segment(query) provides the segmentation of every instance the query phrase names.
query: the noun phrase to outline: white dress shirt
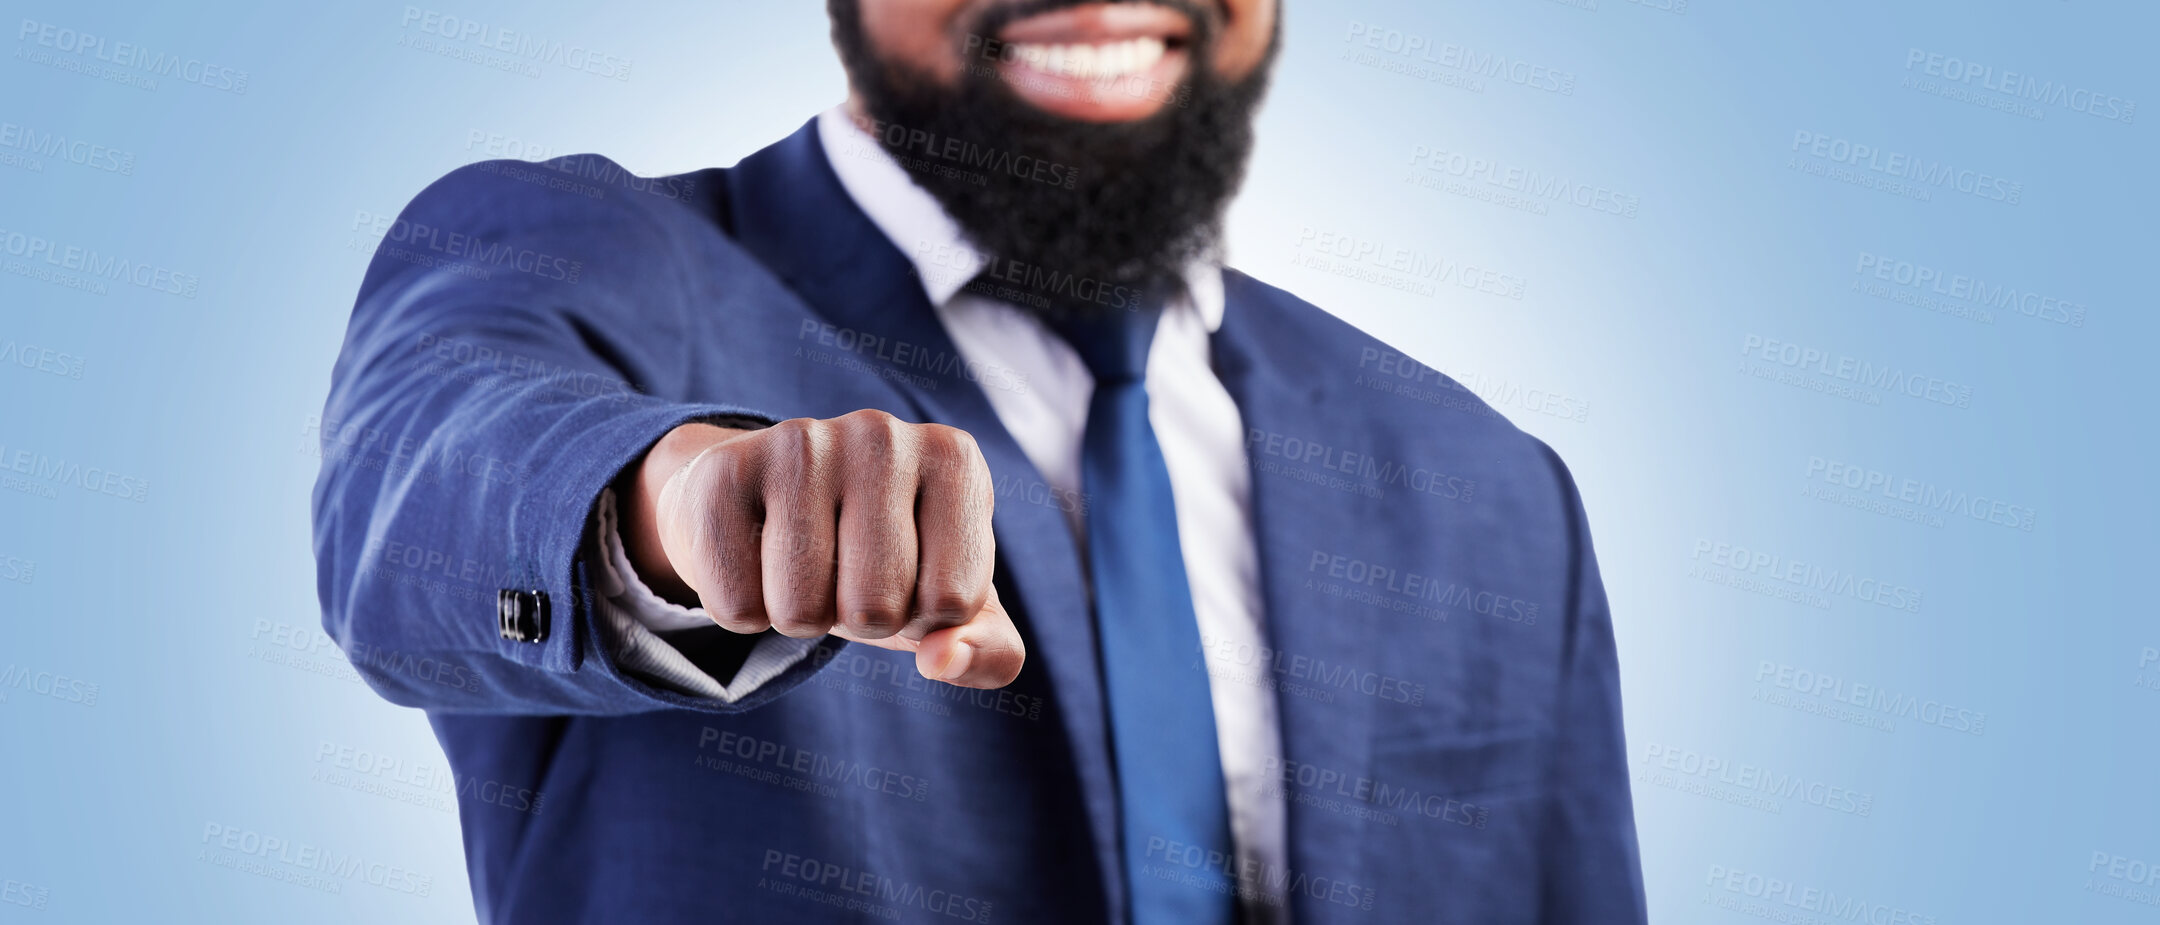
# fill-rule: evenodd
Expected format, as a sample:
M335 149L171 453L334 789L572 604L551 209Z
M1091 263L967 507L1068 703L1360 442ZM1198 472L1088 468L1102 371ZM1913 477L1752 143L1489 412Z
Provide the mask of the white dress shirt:
M1146 372L1150 417L1170 475L1180 542L1208 671L1234 844L1242 870L1282 872L1287 864L1284 803L1264 787L1266 773L1281 756L1276 703L1265 667L1263 618L1240 412L1212 369L1209 337L1222 321L1224 300L1220 267L1208 262L1188 269L1189 297L1169 304L1151 343ZM999 419L1058 497L1081 495L1081 448L1094 380L1070 345L1030 313L1006 302L961 290L988 262L969 244L958 225L883 148L837 107L820 115L816 126L829 161L849 196L912 262L939 319L969 365L1018 372L983 379L987 398ZM702 610L672 605L649 590L630 567L617 530L612 492L600 504L599 615L617 640L616 657L629 669L681 692L733 702L803 658L815 643L767 633L728 684L709 677L651 632L712 625ZM1279 890L1247 904L1247 921L1277 925L1289 919ZM1084 513L1069 509L1068 522L1084 550ZM1270 876L1240 885L1264 891Z

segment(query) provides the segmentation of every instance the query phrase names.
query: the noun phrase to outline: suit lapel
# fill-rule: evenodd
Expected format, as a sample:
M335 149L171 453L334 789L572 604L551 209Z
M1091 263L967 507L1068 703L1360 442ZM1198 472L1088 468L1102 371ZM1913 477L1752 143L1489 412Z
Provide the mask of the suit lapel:
M1265 625L1271 646L1283 661L1300 657L1331 666L1363 671L1377 670L1378 624L1342 607L1327 607L1305 586L1310 572L1301 566L1316 550L1350 547L1356 521L1342 497L1301 482L1253 470L1251 489ZM1257 287L1239 272L1225 269L1225 320L1210 342L1217 374L1238 406L1246 432L1318 436L1356 427L1356 419L1329 413L1321 386L1324 370L1312 369L1308 354L1268 325ZM1345 689L1331 702L1278 694L1284 760L1341 774L1349 782L1367 777L1376 699ZM1359 872L1362 821L1315 805L1333 801L1290 800L1287 807L1290 877L1365 883ZM1304 892L1292 890L1296 921L1313 921L1328 917ZM1355 437L1332 442L1355 445Z
M830 168L813 120L788 138L756 153L728 172L733 237L837 329L833 335L856 343L855 357L905 374L893 390L920 421L943 423L974 435L994 478L1001 484L1044 484L1038 471L1000 422L979 385L965 375L961 357L926 298L913 265L852 201ZM1016 502L997 504L994 516L1002 596L1029 640L1029 660L1048 671L1082 788L1102 870L1117 871L1116 808L1101 692L1097 647L1078 550L1062 513L1053 506ZM1123 901L1112 894L1112 909Z

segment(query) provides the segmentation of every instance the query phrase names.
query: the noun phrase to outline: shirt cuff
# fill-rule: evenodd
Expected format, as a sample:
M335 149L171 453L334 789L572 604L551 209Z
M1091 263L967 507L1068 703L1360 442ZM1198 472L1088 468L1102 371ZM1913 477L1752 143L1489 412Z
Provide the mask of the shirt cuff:
M603 490L597 505L596 548L588 552L598 597L594 607L620 667L646 681L679 693L733 703L764 685L806 657L819 644L817 639L800 639L769 633L758 636L749 655L733 676L724 682L711 676L656 633L715 626L702 608L683 607L663 599L641 580L629 561L617 524L617 504L611 487Z

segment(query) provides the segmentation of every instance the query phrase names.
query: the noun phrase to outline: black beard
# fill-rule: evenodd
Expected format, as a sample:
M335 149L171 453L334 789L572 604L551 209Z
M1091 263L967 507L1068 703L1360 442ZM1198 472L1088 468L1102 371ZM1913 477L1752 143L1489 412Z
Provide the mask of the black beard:
M1253 116L1265 90L1280 31L1250 75L1234 83L1217 76L1211 58L1218 17L1190 0L1149 0L1186 13L1195 28L1183 47L1190 56L1185 82L1173 87L1130 87L1167 103L1149 118L1114 125L1082 122L1051 115L1020 99L997 70L1000 44L987 40L1012 20L1086 0L1038 0L994 8L970 26L959 86L942 86L932 77L878 58L862 33L857 0L829 0L834 40L869 123L863 125L942 206L986 259L986 271L967 288L1052 317L1130 307L1146 293L1160 298L1183 290L1185 269L1193 261L1218 258L1224 210L1241 182L1253 139Z

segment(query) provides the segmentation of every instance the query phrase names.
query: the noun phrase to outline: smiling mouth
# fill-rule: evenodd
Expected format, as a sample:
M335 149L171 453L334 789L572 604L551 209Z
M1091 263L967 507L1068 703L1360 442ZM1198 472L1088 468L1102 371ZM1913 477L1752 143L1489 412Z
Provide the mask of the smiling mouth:
M1014 56L1031 68L1051 75L1081 79L1112 78L1145 72L1153 67L1169 50L1169 42L1159 37L1145 36L1137 38L1099 44L1012 43Z
M1161 109L1171 88L1187 75L1194 25L1184 13L1153 3L1092 3L1062 8L1007 23L997 37L1005 47L999 68L1020 97L1039 108L1066 117L1087 121L1110 122L1143 118Z

